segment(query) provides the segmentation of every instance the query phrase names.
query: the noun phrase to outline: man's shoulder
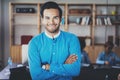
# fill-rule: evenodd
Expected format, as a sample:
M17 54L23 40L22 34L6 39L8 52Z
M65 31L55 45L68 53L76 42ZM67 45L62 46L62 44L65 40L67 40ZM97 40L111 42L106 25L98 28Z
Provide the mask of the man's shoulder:
M116 53L112 51L110 54L112 55L116 55L114 56L118 55Z
M99 56L104 56L105 55L105 51L103 51L99 53Z
M44 34L44 32L41 33L35 36L30 40L32 41L36 40L34 41L39 40L40 40Z
M61 31L61 33L65 36L73 37L71 36L76 37L78 37L74 34L69 32L64 31Z

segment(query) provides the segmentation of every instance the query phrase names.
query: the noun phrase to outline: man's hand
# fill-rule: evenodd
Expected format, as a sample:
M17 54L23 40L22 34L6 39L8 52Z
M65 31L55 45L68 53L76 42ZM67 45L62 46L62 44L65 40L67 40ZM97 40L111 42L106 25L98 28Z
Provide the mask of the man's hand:
M45 70L49 70L50 66L49 64L44 64L46 65L42 65L42 68Z
M47 64L45 66L45 70L49 70L50 66L51 65Z
M107 61L105 61L105 65L109 65L109 62Z
M78 58L78 56L74 54L73 54L69 56L65 62L65 64L71 64L77 60Z
M65 62L65 64L71 64L77 60L78 58L78 56L74 54L73 54L69 56ZM44 67L45 65L45 70L49 70L50 66L49 64L45 64Z

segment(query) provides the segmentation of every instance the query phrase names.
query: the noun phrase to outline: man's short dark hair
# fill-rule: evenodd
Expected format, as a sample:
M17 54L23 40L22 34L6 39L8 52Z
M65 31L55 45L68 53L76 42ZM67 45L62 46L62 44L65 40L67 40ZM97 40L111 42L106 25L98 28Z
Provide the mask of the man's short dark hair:
M45 3L41 6L41 8L40 13L43 18L43 13L45 9L49 9L53 8L54 9L58 9L60 18L62 17L62 11L58 4L55 2L50 1Z
M113 42L109 41L107 41L104 46L106 47L110 46L112 49L114 46Z

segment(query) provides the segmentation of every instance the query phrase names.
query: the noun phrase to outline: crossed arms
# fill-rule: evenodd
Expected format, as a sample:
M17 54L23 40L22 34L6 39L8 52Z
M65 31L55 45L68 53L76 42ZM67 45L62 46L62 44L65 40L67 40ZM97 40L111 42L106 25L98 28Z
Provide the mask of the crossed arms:
M74 54L71 55L66 59L65 64L71 64L77 60L78 58L78 56ZM44 64L46 65L42 65L43 69L48 70L50 69L50 64Z
M45 58L46 60L49 56L45 54L44 54L41 54L42 57L43 55L42 60L40 56L39 50L42 48L38 45L42 45L40 44L38 44L37 41L35 41L29 44L28 52L29 54L28 53L29 58L28 56L30 71L30 73L32 77L32 80L44 80L52 78L53 79L55 77L61 77L59 78L63 77L62 78L66 77L70 78L71 76L75 76L79 75L80 71L81 61L81 55L79 43L77 39L78 38L74 38L70 44L69 43L70 47L64 47L67 48L63 50L69 49L68 53L69 53L69 55L67 54L61 53L61 55L57 55L60 57L59 63L52 63L48 62L48 64L44 64L44 69L41 67L43 66L41 62L40 64L41 61L42 63L44 58L45 56ZM43 52L45 53L45 51L46 51L47 54L47 50L45 50L44 49L45 48L46 48L48 47L41 46L44 47L43 49ZM64 57L67 55L68 55L68 57ZM61 45L64 46L64 45L65 44ZM66 50L65 52L67 53ZM39 47L40 49L38 49ZM49 48L48 49L49 51Z

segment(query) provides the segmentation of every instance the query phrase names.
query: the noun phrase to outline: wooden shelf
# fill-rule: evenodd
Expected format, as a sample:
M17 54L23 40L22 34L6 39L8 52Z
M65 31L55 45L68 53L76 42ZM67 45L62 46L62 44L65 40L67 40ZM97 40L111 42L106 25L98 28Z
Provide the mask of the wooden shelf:
M75 23L69 23L68 26L74 26L72 27L77 26L83 26L81 27L88 26L92 26L90 25L83 25Z
M36 5L40 3L36 3L30 2L32 3L28 2L12 2L9 4L14 5Z
M35 13L13 13L13 15L20 16L37 16L39 14Z
M105 17L108 16L114 16L112 17L116 16L114 17L120 16L120 14L113 15L111 14L105 14L107 15L102 14L98 14L96 13L97 11L97 7L110 7L108 6L112 7L110 6L115 7L119 7L120 5L118 4L89 4L81 3L83 4L75 3L68 3L70 4L66 3L68 4L64 3L59 3L59 5L64 7L64 11L65 11L63 14L63 18L64 16L66 20L65 19L65 24L64 25L66 29L70 28L68 27L72 25L74 26L115 26L120 24L118 23L119 24L109 25L95 25L94 22L93 23L94 24L88 25L84 25L74 24L70 24L66 21L68 21L67 18L68 20L69 16L89 16L92 18L91 22L93 20L94 21L94 19L99 16ZM37 13L18 13L12 12L13 16L37 16L38 17L39 16L40 18L40 14L39 11L41 11L37 9L40 9L41 4L44 4L42 3L25 3L19 2L21 3L18 2L14 2L16 3L11 3L11 5L14 5L14 6L11 7L14 8L15 5L27 5L32 5L36 6L37 10ZM91 13L89 14L78 14L74 13L76 14L71 14L69 13L69 9L77 9L74 7L78 6L82 8L76 8L79 9L86 9L86 7L91 10ZM14 24L14 26L41 26L40 20L38 23L40 23L38 25L34 24ZM93 31L95 31L91 29L91 34L95 34L94 33ZM72 6L75 8L68 8ZM94 35L90 35L93 37L94 37Z
M91 16L93 14L68 14L68 16Z
M96 8L98 6L120 6L120 4L96 4Z
M14 24L14 26L27 26L25 27L33 26L37 26L37 24Z
M116 16L114 17L119 16L120 16L120 15L116 15L108 14L104 15L106 14L96 14L96 18L98 16L102 16L106 17L111 16Z
M97 27L102 26L100 27L105 26L117 26L115 25L95 25L95 27Z
M79 37L85 37L84 34L85 31L88 31L88 34L91 39L92 44L88 50L92 53L90 53L89 54L93 56L93 55L97 56L96 53L99 52L99 47L96 48L97 47L95 46L100 46L104 44L104 43L102 44L96 43L96 31L98 33L96 30L96 27L101 26L103 28L104 26L108 28L110 27L115 28L112 32L112 33L116 34L113 36L115 37L119 35L116 35L117 31L119 31L117 27L120 25L120 22L116 22L115 24L111 25L96 25L96 18L99 17L103 17L101 18L107 17L107 16L111 18L112 16L115 20L113 21L119 21L120 15L120 4L93 4L77 3L59 3L59 4L63 11L63 16L62 16L64 19L64 25L61 24L63 30L69 32L70 28L73 29L75 26L78 32L76 33L80 33L80 30L78 29L83 29L83 31L81 34L78 34ZM40 8L43 3L21 3L17 2L15 3L10 3L9 6L9 12L10 34L10 47L12 55L16 52L19 54L21 53L21 45L13 44L14 39L18 34L16 35L14 31L15 31L15 27L21 27L27 29L28 26L28 29L35 28L39 31L38 32L36 35L42 32L41 18L40 13ZM35 13L16 13L15 8L16 10L17 6L31 6L36 9ZM90 24L86 25L83 25L75 23L76 21L77 18L82 17L86 17L86 16L90 17ZM111 12L112 8L109 13L110 14L105 14L101 13L99 7L112 7L114 8L113 12L114 11L117 13L114 15L113 16ZM69 10L71 9L88 9L88 11L89 13L84 14L84 12L80 13L79 10L77 14L76 12L70 13ZM31 21L31 23L28 21L27 23L26 21L31 19L31 20L36 21L34 22ZM107 38L109 34L107 31L107 33L108 35L103 38ZM86 27L87 26L86 30L84 30L85 29L80 27ZM20 23L23 22L18 20L20 20L24 20L24 23ZM105 33L104 30L100 32L103 33ZM99 36L97 35L98 38L102 36L101 35ZM34 34L37 31L33 31ZM95 60L95 58L91 57L92 58ZM24 18L25 15L25 19L22 18ZM18 21L18 22L16 21L17 19ZM20 18L21 18L23 19L19 19ZM102 47L101 50L103 49ZM90 9L90 13L89 11ZM74 23L72 23L73 21ZM94 48L92 47L96 47ZM79 36L80 35L82 36Z

